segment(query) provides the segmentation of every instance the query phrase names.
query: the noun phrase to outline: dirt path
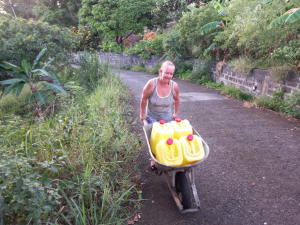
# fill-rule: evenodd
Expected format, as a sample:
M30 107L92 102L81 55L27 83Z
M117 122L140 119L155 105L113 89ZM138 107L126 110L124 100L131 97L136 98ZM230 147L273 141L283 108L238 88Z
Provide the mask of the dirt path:
M221 95L216 91L197 84L175 79L179 86L181 101L179 111L179 118L188 119L210 147L209 159L196 169L196 184L202 208L200 212L195 213L181 214L175 204L163 176L159 177L149 171L150 165L148 151L145 142L139 160L142 173L143 189L144 206L141 210L141 218L137 224L168 224L172 225L217 224L246 224L291 225L300 224L300 132L294 127L300 128L297 124L282 118L278 115L266 111L244 107L241 101L227 98ZM127 83L132 93L131 102L134 108L134 118L139 118L139 105L142 90L147 81L156 76L148 73L125 71L119 71L122 80ZM141 121L137 120L132 126L135 132L144 138Z

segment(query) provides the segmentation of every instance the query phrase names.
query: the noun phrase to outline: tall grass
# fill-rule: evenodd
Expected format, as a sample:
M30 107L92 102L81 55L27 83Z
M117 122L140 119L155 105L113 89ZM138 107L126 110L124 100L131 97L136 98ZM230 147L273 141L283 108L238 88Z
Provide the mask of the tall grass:
M71 95L65 102L64 108L55 116L49 117L44 120L35 120L25 121L16 116L7 116L6 120L0 122L0 185L5 184L0 195L0 201L6 203L7 207L0 206L0 217L4 218L4 224L13 222L11 218L16 218L19 224L41 223L70 224L117 224L124 223L134 212L139 205L135 183L139 176L135 161L141 141L137 136L129 132L128 125L130 118L130 108L127 102L129 95L128 90L119 77L112 73L109 68L93 60L94 56L86 60L93 70L94 85L82 84L87 88L93 88L80 95ZM20 199L19 185L21 176L29 180L28 189L24 189L23 197L30 199L40 203L31 207L27 201L12 201L12 196ZM88 77L90 71L80 69L75 71L74 76ZM36 182L38 187L44 187L36 194L30 192L31 182ZM7 172L16 159L20 161L17 167L8 174Z

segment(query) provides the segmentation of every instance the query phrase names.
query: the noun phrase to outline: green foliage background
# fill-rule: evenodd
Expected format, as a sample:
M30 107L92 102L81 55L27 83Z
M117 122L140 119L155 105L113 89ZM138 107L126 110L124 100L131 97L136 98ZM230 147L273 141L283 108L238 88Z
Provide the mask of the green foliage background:
M62 28L39 21L27 20L19 18L13 18L9 16L0 16L0 61L10 61L20 66L21 61L25 59L31 64L41 50L46 47L48 50L43 59L45 61L50 57L56 57L56 61L69 62L70 54L77 44L77 36L66 28Z

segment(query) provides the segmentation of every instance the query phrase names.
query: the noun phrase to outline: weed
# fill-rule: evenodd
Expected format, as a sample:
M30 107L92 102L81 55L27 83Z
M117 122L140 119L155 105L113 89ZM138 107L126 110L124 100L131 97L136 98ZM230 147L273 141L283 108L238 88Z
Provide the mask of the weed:
M63 109L54 116L43 119L22 120L17 116L8 116L0 122L0 187L0 222L3 217L4 224L18 223L23 224L57 223L84 224L92 221L96 224L119 224L125 221L135 210L133 206L138 204L136 194L135 181L139 174L134 164L141 141L137 136L128 131L128 123L130 119L130 109L127 103L129 93L119 77L115 75L109 70L102 70L106 65L98 65L93 63L93 58L89 58L86 63L90 68L76 70L74 76L91 78L95 81L89 95L71 95L65 100ZM83 82L82 78L78 78Z
M289 73L292 67L292 66L288 64L285 64L281 66L272 67L270 71L272 76L273 80L277 82L282 82L288 78L289 77Z
M136 72L141 71L139 72L144 72L147 70L143 67L137 66L135 66L131 68L131 71L135 71Z
M125 70L130 70L131 68L132 67L128 65L124 65L120 67L120 69Z
M270 98L266 96L259 96L255 101L255 102L257 105L262 107L271 109L275 111L279 111L283 104L284 89L282 88L278 89L280 90L275 90L272 97Z
M221 90L224 94L229 95L233 97L238 99L243 100L250 102L252 102L254 99L253 95L249 94L247 94L243 92L234 86L232 85L228 86L223 86Z
M230 62L229 63L232 67L234 71L239 73L240 74L244 76L248 76L253 68L252 61L250 58L243 56L240 57L236 59L234 59Z
M289 115L298 119L300 119L300 91L294 91L292 95L285 99L284 100L283 104L281 108L281 112L285 114Z

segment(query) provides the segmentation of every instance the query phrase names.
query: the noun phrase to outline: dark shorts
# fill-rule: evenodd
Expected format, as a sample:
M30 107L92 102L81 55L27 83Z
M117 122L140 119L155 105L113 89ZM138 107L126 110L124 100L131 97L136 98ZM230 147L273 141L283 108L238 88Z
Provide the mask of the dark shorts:
M151 120L147 120L148 124L154 124L152 123L157 122L159 121Z

